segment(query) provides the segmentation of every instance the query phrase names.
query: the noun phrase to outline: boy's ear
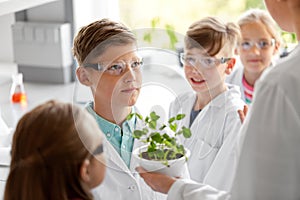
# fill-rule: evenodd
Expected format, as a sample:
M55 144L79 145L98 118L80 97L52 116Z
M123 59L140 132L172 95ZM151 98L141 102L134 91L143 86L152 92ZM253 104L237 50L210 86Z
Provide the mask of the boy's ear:
M232 71L235 65L236 61L236 59L235 58L231 58L227 63L227 67L225 71L227 75L228 74L229 75Z
M91 84L91 82L90 77L88 71L83 67L81 66L77 68L76 71L76 75L80 83L86 86L90 86Z
M90 161L87 159L85 159L81 165L80 170L80 177L85 183L89 183L91 179L89 171Z

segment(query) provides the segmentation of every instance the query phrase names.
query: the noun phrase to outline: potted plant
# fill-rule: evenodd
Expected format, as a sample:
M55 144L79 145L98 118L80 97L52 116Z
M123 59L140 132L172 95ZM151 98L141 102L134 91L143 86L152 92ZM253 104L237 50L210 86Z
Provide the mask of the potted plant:
M136 113L131 113L128 117L129 120L135 115L138 117L136 118L143 121L144 127L140 130L134 130L133 137L137 139L146 144L143 146L134 150L133 155L135 159L138 159L138 163L148 171L154 171L170 175L175 177L181 175L184 169L184 165L185 165L190 153L178 140L178 136L181 135L185 138L191 137L191 132L189 128L183 127L179 128L177 122L183 119L186 116L183 114L179 114L175 116L170 118L166 124L159 125L157 120L161 117L153 111L144 119L140 114Z

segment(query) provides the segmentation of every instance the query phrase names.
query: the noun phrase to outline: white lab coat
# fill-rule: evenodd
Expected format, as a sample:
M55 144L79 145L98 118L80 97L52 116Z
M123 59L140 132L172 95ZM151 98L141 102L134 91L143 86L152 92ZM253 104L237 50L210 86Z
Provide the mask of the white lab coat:
M233 175L237 161L236 155L231 155L229 150L227 155L223 155L226 149L223 150L222 156L226 156L226 160L221 160L224 162L214 164L215 158L221 156L219 151L222 146L228 139L231 140L237 135L241 126L241 122L237 112L238 109L243 109L244 103L240 97L239 89L233 85L228 85L228 90L219 95L215 98L207 105L205 106L195 119L191 127L192 136L188 139L184 139L183 145L187 148L191 150L191 155L188 161L188 166L191 179L200 182L207 182L219 189L226 190L230 189L233 179ZM196 93L192 92L187 92L177 98L170 106L170 116L174 116L179 113L184 113L186 116L179 125L189 127L190 118L190 114L196 100ZM233 132L232 136L228 137Z
M255 93L254 100L245 122L241 130L241 134L237 143L237 155L241 154L232 191L232 199L241 200L251 200L255 199L262 200L270 199L274 200L293 200L300 199L300 150L299 146L300 140L300 76L300 45L298 45L294 51L286 58L276 66L263 75L257 83ZM204 196L208 198L201 199L222 199L220 194L228 195L207 186L195 183L188 183L183 180L180 180L170 188L168 199L177 200L197 200Z
M95 200L104 200L108 199L115 200L155 200L166 199L166 195L159 193L153 191L143 180L136 171L135 168L138 164L132 155L130 165L130 170L120 156L114 148L104 136L104 149L106 156L106 172L104 180L102 184L92 190L93 195ZM141 146L146 145L138 140L134 141L133 149ZM141 121L137 121L137 129L142 126L140 122Z
M198 183L190 180L182 179L178 179L171 187L168 193L168 197L167 200L229 200L230 198L230 194L229 196L228 192L218 190L208 185L202 183Z
M237 172L233 193L236 198L245 200L252 199L283 199L287 200L294 199L300 199L300 150L299 146L300 142L300 54L300 46L298 45L294 51L287 57L266 73L262 75L261 79L257 82L254 101L250 110L249 117L246 121L242 131L245 137Z

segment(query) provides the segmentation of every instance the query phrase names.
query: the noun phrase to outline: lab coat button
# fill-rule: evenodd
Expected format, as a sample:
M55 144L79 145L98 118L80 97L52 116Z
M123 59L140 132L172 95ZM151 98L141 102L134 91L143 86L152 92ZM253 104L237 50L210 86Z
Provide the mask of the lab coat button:
M136 186L135 185L131 185L131 187L130 185L128 189L132 190L130 191L135 191L136 190Z
M120 130L119 129L118 127L115 127L115 130L116 132Z
M108 138L109 137L112 135L109 133L106 134Z

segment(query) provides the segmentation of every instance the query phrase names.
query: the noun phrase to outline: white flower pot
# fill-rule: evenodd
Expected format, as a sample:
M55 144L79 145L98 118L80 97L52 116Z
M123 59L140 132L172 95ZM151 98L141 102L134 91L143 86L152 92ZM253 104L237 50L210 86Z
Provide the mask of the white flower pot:
M141 152L143 152L147 150L147 145L135 149L132 153L133 157L137 160L137 163L145 169L150 172L156 172L168 175L174 177L183 177L184 175L185 169L187 169L186 158L189 158L191 152L187 149L185 149L186 153L186 156L180 157L182 158L172 160L168 160L168 162L169 166L164 165L161 161L144 159L139 156Z

